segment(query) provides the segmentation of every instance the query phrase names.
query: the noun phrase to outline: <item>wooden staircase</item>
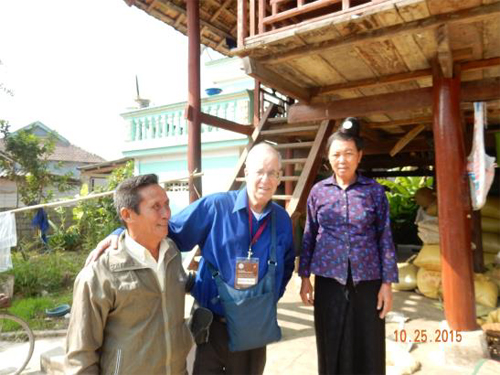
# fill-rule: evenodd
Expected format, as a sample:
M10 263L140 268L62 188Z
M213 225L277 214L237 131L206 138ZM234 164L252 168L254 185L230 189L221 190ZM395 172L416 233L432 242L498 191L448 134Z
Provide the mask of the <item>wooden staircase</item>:
M287 119L274 117L278 109L272 104L264 114L260 122L250 137L249 143L241 154L228 190L239 189L244 181L244 167L248 152L254 145L264 141L269 141L276 144L276 149L282 154L282 161L283 175L281 179L281 184L278 190L284 190L284 194L280 192L273 196L273 199L285 201L285 208L294 222L305 210L307 198L321 163L322 156L325 152L326 142L334 127L334 121L329 120L318 123L287 124Z

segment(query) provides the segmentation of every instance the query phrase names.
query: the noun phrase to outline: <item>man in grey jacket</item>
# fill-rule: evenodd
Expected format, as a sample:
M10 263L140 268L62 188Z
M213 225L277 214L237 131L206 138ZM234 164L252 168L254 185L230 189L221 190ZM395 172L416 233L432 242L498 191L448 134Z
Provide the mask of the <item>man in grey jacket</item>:
M158 183L157 175L144 175L130 178L119 185L115 193L115 207L127 230L120 236L118 249L109 251L82 270L75 281L72 310L66 345L66 374L186 374L186 357L193 343L191 335L184 321L184 306L186 275L182 267L181 256L174 242L167 238L170 213L168 196Z

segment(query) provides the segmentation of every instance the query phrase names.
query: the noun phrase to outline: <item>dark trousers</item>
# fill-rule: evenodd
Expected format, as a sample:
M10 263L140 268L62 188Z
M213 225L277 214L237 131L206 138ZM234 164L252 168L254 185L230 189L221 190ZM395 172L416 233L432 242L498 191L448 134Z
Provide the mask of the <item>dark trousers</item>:
M350 274L346 286L339 283L334 279L317 276L315 278L315 285L314 312L319 374L367 374L374 375L385 374L385 320L379 318L377 307L377 297L381 284L381 280L363 281L354 286Z
M218 374L251 375L259 375L263 373L266 361L266 347L259 348L251 350L235 352L230 352L228 346L229 341L226 324L215 320L211 323L209 338L208 342L197 346L193 370L193 375Z

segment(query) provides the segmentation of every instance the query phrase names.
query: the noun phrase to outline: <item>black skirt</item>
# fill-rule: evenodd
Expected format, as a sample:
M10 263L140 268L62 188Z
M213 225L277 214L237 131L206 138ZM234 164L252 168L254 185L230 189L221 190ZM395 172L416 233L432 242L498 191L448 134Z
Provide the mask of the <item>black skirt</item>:
M316 276L315 283L314 311L319 374L367 374L374 375L385 374L385 319L379 319L377 305L377 298L381 285L381 280L363 281L354 286L350 272L347 285L342 285L334 279Z

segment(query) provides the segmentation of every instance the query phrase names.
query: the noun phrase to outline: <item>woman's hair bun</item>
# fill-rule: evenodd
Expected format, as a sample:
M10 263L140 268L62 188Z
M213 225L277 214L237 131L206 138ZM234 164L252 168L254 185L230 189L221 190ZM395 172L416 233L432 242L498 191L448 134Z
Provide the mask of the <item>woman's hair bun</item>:
M357 118L353 117L347 117L342 123L339 129L340 133L348 134L352 136L359 137L360 135L360 122Z

